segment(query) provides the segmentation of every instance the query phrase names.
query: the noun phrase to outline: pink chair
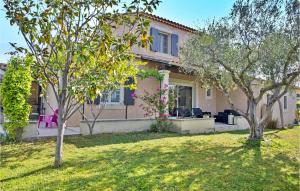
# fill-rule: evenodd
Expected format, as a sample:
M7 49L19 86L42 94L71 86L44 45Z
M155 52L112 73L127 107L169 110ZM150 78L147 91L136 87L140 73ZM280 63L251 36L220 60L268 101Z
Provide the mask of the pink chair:
M55 110L53 115L39 115L38 122L38 128L40 127L40 123L45 123L45 127L48 128L48 127L52 128L53 123L57 124L55 125L58 126L58 109L57 109Z

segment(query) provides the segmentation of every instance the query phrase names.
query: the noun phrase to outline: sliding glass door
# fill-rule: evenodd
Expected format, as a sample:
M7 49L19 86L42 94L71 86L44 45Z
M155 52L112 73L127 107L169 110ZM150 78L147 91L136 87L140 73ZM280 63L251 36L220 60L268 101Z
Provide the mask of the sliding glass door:
M170 88L173 89L175 96L176 99L175 100L176 103L174 104L176 108L188 109L191 110L192 108L192 87L188 86L175 85L171 85Z

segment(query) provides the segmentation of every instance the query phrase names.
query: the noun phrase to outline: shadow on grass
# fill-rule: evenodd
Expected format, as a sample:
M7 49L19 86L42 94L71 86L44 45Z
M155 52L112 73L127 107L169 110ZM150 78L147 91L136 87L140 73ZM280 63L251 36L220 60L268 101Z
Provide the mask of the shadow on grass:
M89 136L74 136L66 137L65 139L65 143L72 144L79 148L89 147L100 146L117 144L136 143L142 141L152 140L159 139L175 137L189 137L198 136L217 135L225 133L234 134L247 135L248 131L246 130L237 130L239 131L223 132L215 132L196 134L182 134L171 132L158 133L146 132L125 133L115 134L101 134Z
M24 144L19 143L9 147L11 149L1 149L1 153L0 162L2 167L4 167L10 162L7 160L11 160L11 158L14 158L15 160L20 162L21 161L26 160L34 156L38 153L42 152L44 149L45 151L45 147L37 146L39 147L33 146L37 144L37 145L41 143L39 142L35 142L31 143L22 143ZM17 168L17 166L11 166L11 168Z
M28 172L23 174L21 174L17 176L7 178L1 179L0 178L0 182L4 182L9 181L16 179L25 178L29 176L36 175L34 174L40 173L44 171L48 171L52 169L54 169L54 167L52 166L46 166L41 168L40 168L33 171Z
M189 139L179 142L175 140L171 144L169 139L164 140L161 138L181 136L176 134L149 134L140 133L136 134L95 136L91 138L83 137L79 139L68 138L65 142L73 144L83 149L81 153L74 154L65 161L63 166L59 171L55 171L50 167L46 167L14 177L7 178L1 181L8 182L17 180L21 182L29 178L35 179L39 176L46 176L49 174L55 174L54 178L46 179L44 183L32 181L35 190L41 190L45 188L52 190L103 190L107 189L112 190L225 190L297 190L299 183L297 181L299 173L297 161L290 159L286 154L279 152L262 157L261 142L245 141L241 144L231 146L219 143L206 141L202 139ZM155 139L162 139L161 144L148 146L147 142L136 145L134 147L123 145L100 151L93 148L83 148L101 145L138 142L145 140L152 140Z
M68 137L65 139L65 143L74 145L78 148L90 147L117 144L134 143L142 141L159 139L171 137L189 136L187 135L183 135L175 133L168 132L164 133L157 133L143 132L139 132L141 133L111 134L102 134L90 136L78 136Z
M281 169L287 168L292 169L297 172L298 164L285 155L281 153L268 158L262 158L260 142L253 143L247 142L243 145L239 147L233 147L218 145L210 145L209 142L188 141L182 144L165 151L160 147L149 148L138 151L116 148L99 154L95 157L91 157L75 158L66 162L66 167L79 166L78 170L82 170L89 175L85 177L76 177L65 180L62 184L63 188L71 189L78 189L79 184L81 189L92 190L96 188L101 189L109 188L113 190L187 190L193 189L198 190L271 190L277 189L282 190L297 190L297 184L293 184L292 179L297 179L297 174L290 174Z

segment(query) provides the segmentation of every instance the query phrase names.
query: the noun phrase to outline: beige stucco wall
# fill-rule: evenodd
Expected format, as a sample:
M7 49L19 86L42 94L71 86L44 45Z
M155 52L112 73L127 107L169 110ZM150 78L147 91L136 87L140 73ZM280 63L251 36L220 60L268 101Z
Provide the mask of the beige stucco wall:
M136 132L145 131L149 130L152 123L154 123L154 120L148 119L132 119L126 120L122 119L116 120L117 119L111 120L107 120L103 119L105 120L100 120L96 121L93 131L93 134L110 133L121 133ZM89 128L86 122L85 121L81 121L80 126L80 133L83 135L89 135Z
M296 93L294 92L287 92L289 93L285 94L287 97L287 109L283 109L283 113L284 125L288 125L293 124L296 117L295 115L296 109L296 104L297 100L296 97ZM277 119L280 124L281 122L280 113L279 104L277 103L276 102L273 108L273 119ZM284 99L282 96L281 100L282 106L282 108L284 103Z
M185 134L191 134L206 133L213 132L214 130L214 123L215 123L213 118L198 118L186 119L182 118L184 119L171 119L171 121L174 125L176 127L168 130L172 131Z
M50 108L57 109L58 107L58 103L57 103L53 89L52 89L49 84L49 86L47 88L46 95L46 99L43 100L44 104L43 102L45 109L45 114L49 115L52 114L53 114L53 110Z
M235 89L234 91L230 93L230 96L235 106L236 107L241 110L245 112L246 112L247 106L247 98L243 92L239 89ZM223 95L221 91L216 90L216 108L217 112L221 112L225 110L226 109L230 109L230 104L229 106L228 98Z

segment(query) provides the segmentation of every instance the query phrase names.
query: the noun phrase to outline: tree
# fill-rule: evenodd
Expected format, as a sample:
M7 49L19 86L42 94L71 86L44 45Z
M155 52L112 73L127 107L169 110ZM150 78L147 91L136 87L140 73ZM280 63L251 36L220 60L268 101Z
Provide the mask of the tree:
M65 0L61 1L39 0L38 1L32 0L25 1L13 0L4 0L4 6L6 10L6 15L12 25L17 25L28 46L30 52L35 58L35 62L33 65L34 74L45 92L49 85L54 94L58 107L58 131L54 166L59 167L62 163L62 148L65 125L70 116L78 110L86 97L93 99L108 86L122 86L129 76L135 76L139 62L135 61L131 48L136 45L139 46L147 46L151 39L147 34L147 30L150 22L142 17L143 12L150 12L158 6L160 0L133 0L131 3L122 5L120 0ZM22 50L26 51L26 49L17 47L17 50Z
M31 84L32 80L30 66L32 62L32 58L28 57L24 58L18 57L12 57L9 61L7 66L7 70L4 75L3 82L1 88L1 94L3 106L3 111L7 120L4 125L10 139L19 141L21 137L23 132L23 128L28 124L29 116L32 107L28 104L28 100L31 94Z
M105 108L106 103L105 101L101 102L101 98L103 98L104 94L101 94L96 97L98 98L92 99L87 96L82 105L82 109L79 110L83 120L85 121L88 126L90 135L93 135L93 130L97 120L98 120L102 112ZM91 115L91 117L90 117L84 112L88 109L90 111ZM87 105L83 104L85 103L89 103ZM107 90L106 92L108 92ZM104 91L105 93L105 90Z
M181 57L182 65L186 72L191 72L197 76L203 83L213 85L227 97L231 107L239 112L248 122L250 126L250 139L263 139L263 128L275 102L286 93L288 89L300 75L300 69L298 57L299 51L299 2L296 0L289 0L285 1L281 0L237 0L234 4L232 9L230 15L219 20L210 22L204 29L201 29L187 41L181 51ZM239 88L244 93L248 100L247 104L248 108L245 112L235 107L231 99L230 93L234 88ZM266 115L261 118L257 117L256 112L258 104L266 93L274 91L268 103Z

